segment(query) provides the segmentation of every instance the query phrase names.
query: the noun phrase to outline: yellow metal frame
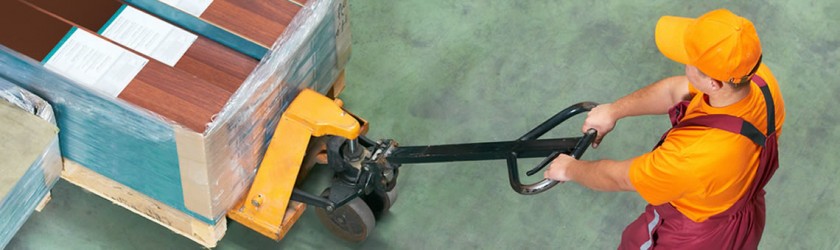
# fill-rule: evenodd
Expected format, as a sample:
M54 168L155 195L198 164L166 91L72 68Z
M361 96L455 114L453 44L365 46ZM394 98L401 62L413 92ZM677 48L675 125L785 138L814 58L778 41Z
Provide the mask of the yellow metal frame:
M309 89L303 89L283 114L276 128L249 192L228 214L230 218L264 235L279 241L285 234L283 223L283 217L289 205L291 194L293 189L311 138L327 135L341 136L350 139L355 139L363 132L359 120L352 115L343 110L337 102Z

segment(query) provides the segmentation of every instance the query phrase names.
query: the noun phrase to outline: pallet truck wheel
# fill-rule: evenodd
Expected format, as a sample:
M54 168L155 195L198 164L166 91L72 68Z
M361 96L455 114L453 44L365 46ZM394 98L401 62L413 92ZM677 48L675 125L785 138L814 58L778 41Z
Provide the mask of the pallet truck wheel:
M398 195L398 188L395 186L392 190L385 193L385 195L382 195L376 192L371 193L362 197L364 201L371 209L376 219L379 219L390 209L397 199Z
M360 198L356 198L340 207L336 208L332 213L323 208L316 208L316 214L319 219L327 228L332 233L342 239L352 242L360 242L366 239L369 234L375 229L375 217L369 206ZM329 188L323 192L329 195Z
M395 203L398 197L398 189L396 185L391 191L387 192L388 197L390 202L389 204L389 208Z

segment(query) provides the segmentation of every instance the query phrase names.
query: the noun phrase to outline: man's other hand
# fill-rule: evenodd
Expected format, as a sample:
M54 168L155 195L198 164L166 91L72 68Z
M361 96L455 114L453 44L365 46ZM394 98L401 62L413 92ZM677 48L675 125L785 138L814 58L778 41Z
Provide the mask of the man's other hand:
M572 180L567 175L567 171L570 166L577 160L570 156L565 154L561 154L552 161L547 171L544 172L544 178L552 179L553 180L563 182Z
M612 104L601 104L592 109L588 114L586 119L582 127L582 131L585 133L589 128L594 128L598 133L595 139L592 144L592 148L597 148L605 135L612 131L616 124L617 120L613 114L611 108L613 107Z

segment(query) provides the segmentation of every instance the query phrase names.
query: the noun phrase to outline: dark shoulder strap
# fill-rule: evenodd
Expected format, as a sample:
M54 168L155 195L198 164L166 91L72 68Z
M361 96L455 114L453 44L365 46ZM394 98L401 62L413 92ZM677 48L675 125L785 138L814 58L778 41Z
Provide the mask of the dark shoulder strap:
M740 134L746 137L755 143L755 144L763 147L765 143L766 138L755 126L741 118L729 115L721 114L713 114L693 118L682 121L676 126L673 128L680 128L690 126L701 126L720 129L736 134Z
M721 114L712 114L688 119L680 122L673 128L678 128L690 126L702 126L719 129L742 135L746 137L758 145L764 147L766 136L762 133L752 124L741 118L729 115ZM752 79L760 88L764 97L767 109L767 136L775 132L775 106L768 86L764 80L756 74Z
M767 120L768 118L767 125L768 123L767 132L767 136L775 132L775 107L771 93L767 84L764 79L757 75L754 75L752 79L760 88L764 97L767 109Z

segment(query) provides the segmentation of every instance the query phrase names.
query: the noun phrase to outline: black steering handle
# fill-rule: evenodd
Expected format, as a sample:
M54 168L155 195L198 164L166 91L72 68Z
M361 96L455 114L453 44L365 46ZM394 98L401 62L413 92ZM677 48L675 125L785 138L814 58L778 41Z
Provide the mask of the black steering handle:
M518 139L519 141L535 140L566 120L578 114L588 112L598 104L591 102L583 102L571 106L559 112L555 115ZM516 152L512 152L507 157L510 185L518 193L525 195L537 194L545 191L560 183L547 178L532 184L522 184L519 175L519 171L517 162L518 157ZM570 150L570 155L577 159L579 159L592 143L597 135L596 129L589 129L578 141L574 148ZM555 151L527 173L529 177L546 166L562 152L560 151Z

